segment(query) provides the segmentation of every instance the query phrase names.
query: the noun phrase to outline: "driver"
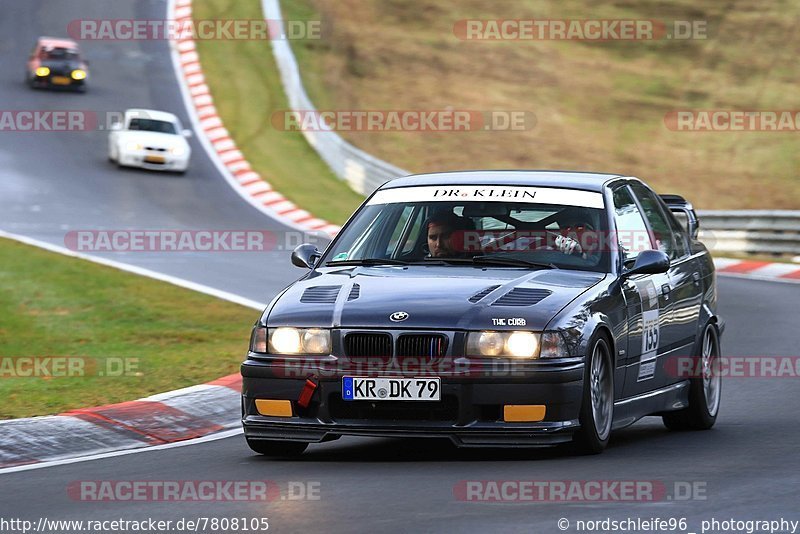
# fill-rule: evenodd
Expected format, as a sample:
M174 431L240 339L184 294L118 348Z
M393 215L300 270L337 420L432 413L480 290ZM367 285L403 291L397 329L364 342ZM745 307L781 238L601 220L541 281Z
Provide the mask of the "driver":
M458 216L451 212L444 211L432 215L425 223L425 227L427 231L427 244L431 257L461 257L465 256L465 250L456 250L453 241L453 234L458 231L463 231L472 229L472 224L468 219Z

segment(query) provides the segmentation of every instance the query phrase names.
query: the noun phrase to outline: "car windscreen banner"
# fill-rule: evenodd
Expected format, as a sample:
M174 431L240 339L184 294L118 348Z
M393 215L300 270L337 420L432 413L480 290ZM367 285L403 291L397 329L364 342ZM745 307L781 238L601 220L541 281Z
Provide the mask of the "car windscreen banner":
M495 185L490 186L458 185L450 186L421 186L379 190L370 199L367 205L420 202L505 202L570 206L601 209L605 208L602 193L563 188L537 187L522 187Z

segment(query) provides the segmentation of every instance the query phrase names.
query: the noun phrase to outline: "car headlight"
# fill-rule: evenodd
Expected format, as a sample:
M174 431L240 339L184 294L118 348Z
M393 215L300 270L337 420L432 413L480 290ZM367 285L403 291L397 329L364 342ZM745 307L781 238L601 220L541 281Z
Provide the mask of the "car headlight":
M71 72L71 76L73 80L82 80L86 79L87 75L86 71L85 71L81 69L76 69Z
M143 149L143 145L139 143L135 142L128 142L126 145L126 149L131 151L135 151Z
M39 67L35 70L35 74L40 77L44 77L49 75L51 70L47 67Z
M558 332L551 332L537 333L525 331L511 331L507 332L489 331L469 332L467 339L467 356L531 359L565 358L571 355L562 335Z
M175 147L172 147L169 152L174 155L179 156L183 155L185 151L183 147L179 146Z
M539 351L540 334L526 331L499 332L495 331L469 332L467 339L467 356L531 359L537 358Z
M250 351L258 353L283 354L289 355L300 354L325 355L330 354L331 348L330 330L318 328L299 328L289 327L267 328L256 325L251 336Z

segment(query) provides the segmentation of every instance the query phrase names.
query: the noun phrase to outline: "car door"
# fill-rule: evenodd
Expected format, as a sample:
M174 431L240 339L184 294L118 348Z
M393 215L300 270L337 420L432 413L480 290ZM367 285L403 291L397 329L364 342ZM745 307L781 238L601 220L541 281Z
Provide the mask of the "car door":
M625 278L621 287L625 301L628 330L626 353L624 357L625 375L623 390L623 397L634 396L657 388L657 379L658 359L663 351L663 343L661 333L670 312L671 301L661 288L669 283L669 275L663 274L636 275ZM653 249L656 245L651 239L651 233L640 208L627 183L612 189L613 206L616 231L616 240L622 262L626 268L632 267L639 253L645 250Z
M699 311L702 295L700 268L697 258L693 258L689 252L688 238L672 215L655 193L643 184L635 183L631 187L640 205L658 246L670 257L669 283L662 288L670 301L669 311L662 333L665 359L677 356L686 356L690 354L697 334ZM678 381L674 372L669 372L669 364L663 376L657 376L660 386Z

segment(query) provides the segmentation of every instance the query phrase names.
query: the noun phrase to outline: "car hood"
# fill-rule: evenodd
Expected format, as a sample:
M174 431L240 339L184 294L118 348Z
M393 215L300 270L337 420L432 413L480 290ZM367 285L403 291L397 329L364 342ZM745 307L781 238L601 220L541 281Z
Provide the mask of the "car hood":
M407 267L381 266L322 269L292 285L277 299L268 313L268 326L309 326L339 328L460 329L517 329L521 326L532 330L543 329L552 318L572 300L605 278L604 274L581 271L553 270L524 271L517 269L461 267L457 266L415 266ZM396 312L406 312L407 319L393 322L389 317ZM497 324L499 319L504 319L507 325Z
M124 130L120 132L120 139L125 142L135 142L143 145L152 146L158 148L169 148L181 146L186 147L188 144L182 135L168 134L157 132L130 130Z

